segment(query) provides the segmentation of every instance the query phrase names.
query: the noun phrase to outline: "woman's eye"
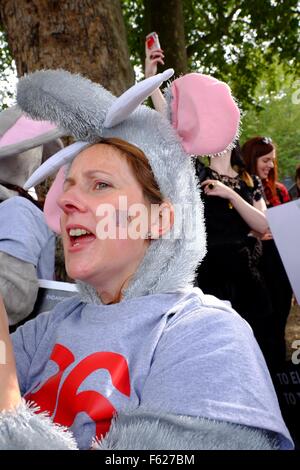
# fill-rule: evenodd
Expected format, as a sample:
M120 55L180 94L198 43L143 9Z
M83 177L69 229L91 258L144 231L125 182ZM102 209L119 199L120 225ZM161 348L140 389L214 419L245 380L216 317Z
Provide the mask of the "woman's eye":
M102 182L97 182L95 185L95 189L104 189L110 186L106 183Z

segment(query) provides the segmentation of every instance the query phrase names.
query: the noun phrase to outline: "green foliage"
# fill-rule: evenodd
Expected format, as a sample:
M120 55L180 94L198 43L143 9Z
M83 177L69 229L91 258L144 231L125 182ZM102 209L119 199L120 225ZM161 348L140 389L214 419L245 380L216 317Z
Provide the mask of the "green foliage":
M273 65L274 57L291 73L297 74L300 70L299 50L299 17L300 9L298 0L182 0L184 9L186 45L190 71L195 70L213 75L229 83L235 95L245 108L255 106L259 108L260 104L255 98L255 91L264 71ZM129 45L134 65L142 65L144 58L144 23L143 19L144 5L142 0L121 0L123 10L129 36ZM269 89L275 89L271 79L269 85Z
M145 9L143 0L121 0L121 2L124 20L127 28L127 33L128 45L130 53L130 56L134 66L141 67L144 59L144 50L145 44L144 29L144 15Z
M242 142L255 135L271 136L277 145L280 177L293 175L296 164L300 157L300 95L299 24L298 16L300 9L299 0L182 0L184 8L186 44L190 70L195 70L213 75L229 83L243 108L247 110L243 120ZM128 42L132 63L142 68L144 57L144 45L145 31L144 0L121 0L124 17L127 28ZM0 29L0 109L7 107L13 96L12 78L16 75L14 64L8 47L4 31Z
M186 45L190 69L213 75L230 84L243 109L247 110L243 122L242 142L255 135L271 136L278 146L279 171L280 177L293 175L296 163L300 155L300 104L292 101L297 91L300 87L296 82L300 76L299 19L300 8L299 0L182 0L184 9ZM134 65L142 66L144 59L144 0L121 0L122 6L128 33L130 51ZM297 96L300 102L300 90Z
M0 58L1 70L7 67L11 67L12 63L12 58L9 51L6 40L5 34L0 29ZM0 72L1 73L2 70Z
M184 4L186 23L187 50L191 69L196 69L204 73L214 74L218 78L222 79L230 84L236 97L240 100L245 108L251 105L257 105L254 92L263 72L273 64L274 56L287 68L294 67L294 73L299 72L299 23L297 15L299 11L299 0L219 0L215 1L207 0L183 0Z
M241 137L241 143L243 143L248 139L257 135L271 137L277 147L277 154L279 166L279 174L280 178L294 176L296 166L300 161L300 129L299 125L300 119L300 80L295 80L292 75L287 77L284 75L283 68L278 66L276 79L281 82L281 89L280 93L268 93L268 87L267 76L262 79L256 91L256 97L264 110L258 111L254 108L246 112L243 121L243 129Z
M9 50L4 32L0 30L0 110L4 109L8 106L8 102L12 99L14 94L13 91L12 78L16 73L13 61Z

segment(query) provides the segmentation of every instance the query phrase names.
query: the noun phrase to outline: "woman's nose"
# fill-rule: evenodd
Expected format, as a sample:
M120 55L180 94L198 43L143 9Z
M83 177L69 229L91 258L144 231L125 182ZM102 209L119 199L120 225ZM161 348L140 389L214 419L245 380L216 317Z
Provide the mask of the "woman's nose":
M79 192L72 188L66 191L62 194L58 200L58 205L66 214L70 214L76 212L84 212L86 211L86 207L81 197L80 196Z
M274 168L274 164L273 161L270 161L268 166L269 166L270 169Z

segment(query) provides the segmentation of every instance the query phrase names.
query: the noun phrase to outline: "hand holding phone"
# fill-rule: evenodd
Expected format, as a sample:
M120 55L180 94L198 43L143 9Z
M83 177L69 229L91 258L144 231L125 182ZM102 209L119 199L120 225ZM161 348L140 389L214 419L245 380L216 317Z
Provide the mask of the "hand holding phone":
M159 39L157 33L153 32L146 36L145 47L146 56L145 63L145 78L156 75L157 71L157 64L159 63L164 66L164 56L163 51L160 47Z
M160 49L160 44L158 36L156 32L150 32L146 37L146 50L151 51L156 49Z

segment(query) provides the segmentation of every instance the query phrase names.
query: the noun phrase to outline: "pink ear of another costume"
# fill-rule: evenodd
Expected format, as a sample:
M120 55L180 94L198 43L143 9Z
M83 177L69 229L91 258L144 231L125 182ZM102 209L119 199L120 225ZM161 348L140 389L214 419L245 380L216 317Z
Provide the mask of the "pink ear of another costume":
M63 187L65 179L65 165L59 170L53 183L50 189L47 194L44 206L44 213L47 225L56 233L61 234L60 219L62 212L57 203L58 199L63 192Z
M181 77L172 82L171 88L173 99L171 103L172 123L181 139L184 150L189 154L200 155L207 155L216 154L225 150L234 140L238 134L240 115L239 109L232 96L228 85L210 76L197 73L192 73Z
M27 117L22 115L14 124L12 127L10 127L0 139L0 147L3 147L11 145L15 145L26 140L30 140L40 136L56 129L57 126L47 121L35 121Z

